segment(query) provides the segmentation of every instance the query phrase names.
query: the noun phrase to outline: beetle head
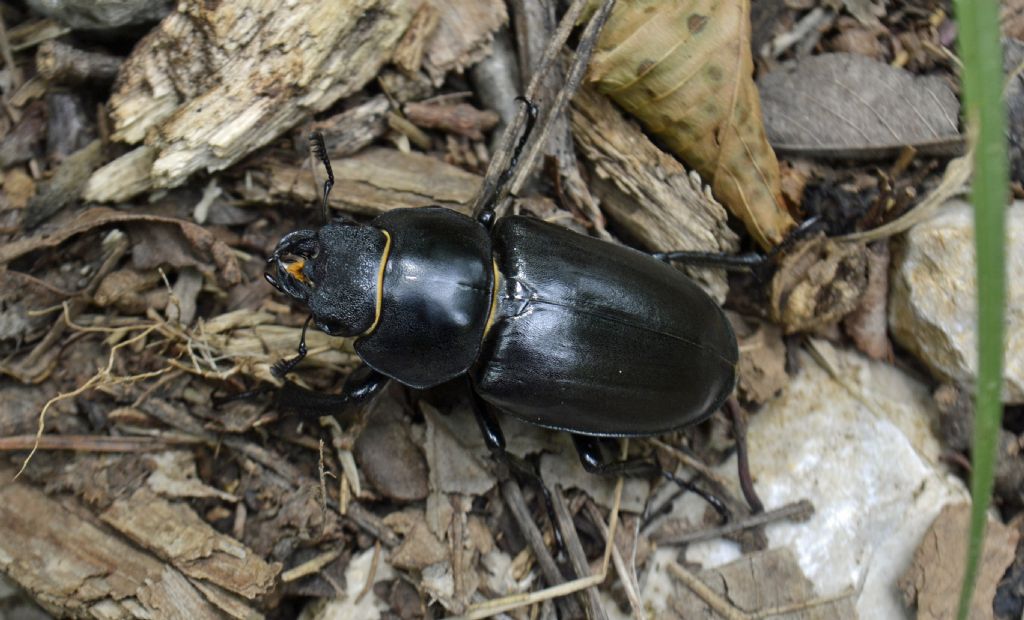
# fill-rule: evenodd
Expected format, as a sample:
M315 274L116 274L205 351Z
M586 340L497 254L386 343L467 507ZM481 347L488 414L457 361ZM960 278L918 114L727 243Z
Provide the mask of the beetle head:
M316 230L300 230L292 232L283 237L268 260L270 268L265 274L266 280L279 291L305 304L309 309L316 326L326 333L337 336L356 336L367 332L374 324L377 311L377 290L387 247L387 238L379 229L346 219L336 219Z

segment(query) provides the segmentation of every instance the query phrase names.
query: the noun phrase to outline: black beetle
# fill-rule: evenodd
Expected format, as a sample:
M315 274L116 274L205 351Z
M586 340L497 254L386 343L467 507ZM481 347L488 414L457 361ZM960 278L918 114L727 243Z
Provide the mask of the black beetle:
M428 388L464 375L472 392L477 418L489 449L503 459L505 440L492 407L530 423L571 433L585 469L597 473L657 473L676 479L647 461L603 462L597 438L657 435L703 421L721 406L734 389L738 356L736 337L721 308L699 286L665 261L708 256L689 252L652 255L586 236L529 217L511 216L495 220L492 203L475 218L438 206L392 210L363 225L345 217L332 220L316 230L298 230L283 237L269 260L275 273L265 274L271 285L308 306L314 326L333 336L356 337L354 347L363 362L347 379L334 405L354 404L370 398L392 379L413 388ZM325 215L333 177L321 136L314 136L314 151L329 172L322 200ZM514 167L537 111L529 101L530 120L511 160ZM281 377L305 355L304 336L297 357L274 369Z

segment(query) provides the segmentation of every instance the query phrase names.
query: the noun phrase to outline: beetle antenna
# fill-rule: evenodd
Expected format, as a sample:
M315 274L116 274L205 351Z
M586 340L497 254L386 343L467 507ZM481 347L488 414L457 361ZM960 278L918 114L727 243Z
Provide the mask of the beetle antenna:
M313 153L316 157L324 166L328 177L323 186L323 191L321 207L322 223L327 224L329 220L329 211L328 196L334 184L335 180L325 144L322 132L316 131L310 135L309 140L310 140Z
M308 353L308 349L306 343L306 335L308 327L313 318L311 314L303 324L297 355L293 358L280 360L273 365L271 371L274 376L278 378L282 378L304 359Z
M502 192L514 173L522 153L531 135L538 116L538 107L534 102L523 96L519 96L514 100L525 104L527 112L526 122L522 133L511 155L508 166L501 174L498 179L493 193L490 200L482 208L477 220L489 228L494 220L494 211L501 196Z

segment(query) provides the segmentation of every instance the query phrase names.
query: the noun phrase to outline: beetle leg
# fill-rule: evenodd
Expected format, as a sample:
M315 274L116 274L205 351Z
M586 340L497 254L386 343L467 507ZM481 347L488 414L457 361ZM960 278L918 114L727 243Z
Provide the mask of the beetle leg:
M781 253L788 250L797 241L820 229L820 222L818 217L810 217L789 232L782 242L771 248L767 254L754 252L742 254L729 254L693 251L680 251L658 252L650 254L653 258L665 262L678 262L698 266L706 266L719 267L729 270L753 270L768 263Z
M504 470L500 477L504 477L511 473L519 477L527 479L541 490L550 523L559 549L565 549L557 523L553 500L549 490L537 472L525 462L509 454L506 450L506 443L502 429L495 413L477 393L470 383L470 392L475 415L486 445L494 458Z
M523 150L531 134L537 119L538 113L537 105L532 101L520 95L516 100L525 104L527 113L526 122L522 133L511 155L508 166L501 174L496 182L494 191L490 198L477 216L478 221L489 230L495 221L495 210L498 203L502 198L501 193L514 173Z
M732 517L730 511L721 500L713 495L661 468L653 461L642 459L631 459L606 463L602 454L598 438L591 436L572 434L572 438L584 469L590 473L603 476L649 477L655 475L662 477L676 484L686 491L692 491L701 497L716 510L725 521L729 521Z
M336 416L353 407L367 402L387 385L389 378L366 365L362 364L350 373L346 379L340 394L326 394L304 388L290 381L286 381L278 394L276 401L279 408L297 413L304 418L316 420L323 416Z
M692 265L721 267L727 270L748 270L762 265L768 261L768 256L756 253L738 254L727 254L689 251L653 252L651 257L664 262L678 262Z
M486 445L496 461L512 472L524 476L541 488L545 497L546 502L550 503L550 494L540 477L530 466L520 460L515 458L506 451L506 444L503 432L494 411L475 391L471 389L474 413Z
M290 359L280 360L273 365L271 369L272 374L278 378L282 378L304 359L308 352L306 341L306 335L308 327L313 317L310 315L305 321L301 332L300 341L296 356Z

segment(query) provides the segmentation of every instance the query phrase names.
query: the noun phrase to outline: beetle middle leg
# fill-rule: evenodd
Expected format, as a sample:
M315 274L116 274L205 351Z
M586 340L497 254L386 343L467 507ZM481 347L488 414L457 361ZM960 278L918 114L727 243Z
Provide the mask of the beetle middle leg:
M558 528L553 499L550 492L537 472L526 463L509 454L506 449L505 437L495 413L475 391L470 383L470 392L475 416L484 439L485 443L493 457L506 472L501 475L511 474L528 480L541 490L547 512L557 544L560 549L565 548Z
M651 460L641 459L630 459L621 461L605 462L598 438L586 435L572 434L573 442L585 470L596 475L609 476L648 477L656 475L673 482L685 490L694 492L714 508L725 521L730 521L731 513L722 500L717 497L661 468Z

